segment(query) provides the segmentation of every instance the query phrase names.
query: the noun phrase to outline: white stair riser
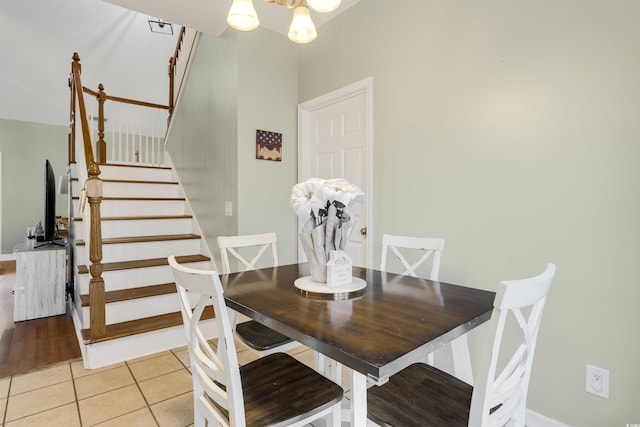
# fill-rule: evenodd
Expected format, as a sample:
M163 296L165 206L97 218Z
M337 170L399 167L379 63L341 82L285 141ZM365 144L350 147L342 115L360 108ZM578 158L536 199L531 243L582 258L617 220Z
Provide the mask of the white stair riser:
M84 221L74 221L73 228L74 226L74 232L75 240L84 240L86 241L87 232L85 229L85 225Z
M81 347L85 369L94 369L173 349L186 346L186 339L184 326L180 325L171 328L125 337L119 339L100 342ZM211 339L217 337L217 332L215 319L210 319L202 322L202 328L206 338Z
M177 293L163 295L110 303L106 304L106 324L112 324L174 312L180 311L180 307ZM89 307L83 307L83 328L87 330L90 326Z
M185 234L192 234L195 227L192 218L173 218L169 219L129 220L116 220L102 221L102 238L143 236L158 235ZM86 231L83 221L76 221L75 224L76 239L86 241Z
M194 229L192 218L177 218L173 219L134 220L102 221L102 234L103 238L118 237L129 237L138 236L184 234L192 233Z
M156 296L124 301L114 302L106 304L106 313L105 311L106 324L112 324L169 313L180 311L180 305L177 293L171 293ZM83 326L84 330L89 328L90 320L89 307L82 307ZM193 307L197 302L197 298L190 295L190 299Z
M184 200L123 200L120 199L116 200L103 200L100 205L101 217L119 216L141 216L188 215L191 213L187 211L187 205ZM74 199L72 209L74 217L84 217L80 211L78 199ZM87 203L85 209L89 210L89 204Z
M103 244L102 249L102 264L106 263L126 261L141 259L165 258L171 255L181 256L197 254L201 252L200 239L188 239L186 240L176 240L145 242L135 243ZM78 260L89 260L88 247L86 246L77 246L76 256Z
M132 197L176 197L182 195L177 184L165 183L140 183L118 182L105 182L103 188L103 194L106 196L117 197L121 196Z
M174 180L172 171L170 169L144 168L108 165L100 165L101 172L100 177L102 179L133 180L154 181L169 181Z
M76 217L80 218L84 215L80 213L79 204L79 199L72 199L72 202L71 211L70 215L75 218ZM83 224L78 223L77 225L76 223L76 228L80 227ZM88 207L88 202L87 205Z
M103 197L176 197L182 195L178 185L173 183L127 182L103 182ZM72 196L79 196L81 192L81 188L77 186L72 186Z
M101 204L101 216L105 217L112 216L139 216L162 215L181 215L186 214L185 209L185 204L184 200L103 200Z
M105 291L109 291L134 288L144 286L175 282L171 268L167 265L159 266L121 270L105 271L101 274L105 283ZM89 294L89 282L91 275L88 273L76 275L75 285L79 288L80 294ZM212 263L206 261L201 262L191 263L185 264L191 268L200 269L213 269Z

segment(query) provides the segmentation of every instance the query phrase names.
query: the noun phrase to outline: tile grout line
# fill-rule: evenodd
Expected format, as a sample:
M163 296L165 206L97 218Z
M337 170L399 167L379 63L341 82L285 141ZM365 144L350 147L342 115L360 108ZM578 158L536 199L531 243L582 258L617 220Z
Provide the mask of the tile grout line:
M177 355L175 352L176 349L170 349L171 352L177 360L178 359L179 362L189 373L191 376L191 373L188 366L186 366L183 362Z
M67 381L62 381L39 387L16 394L12 396L11 391L15 377L34 373L40 370L49 369L48 367L42 368L22 374L17 374L9 376L10 380L9 388L7 394L6 403L1 425L4 426L7 422L6 418L8 413L10 397L15 398L24 394L65 383ZM27 415L22 415L15 419L10 421L12 423L21 419L37 415L37 414L55 409L72 403L73 402L62 404ZM74 390L74 399L78 407L78 402L73 373L71 367L71 362L65 362L56 366L68 365L70 370L72 386ZM80 416L79 407L78 408L78 416L82 427L82 421Z
M153 411L152 411L147 398L144 393L139 384L138 380L135 376L130 366L128 361L124 361L125 365L129 371L134 381L137 388L141 395L144 400L146 407L151 414L151 415L157 426L160 426L160 424Z
M8 410L9 404L9 398L13 381L13 376L9 376L9 386L7 391L5 407L3 412L2 423L1 425L4 426L6 422L6 418Z
M74 393L76 408L79 421L80 425L80 427L83 427L83 422L79 406L79 400L77 392L76 383L76 379L73 374L73 370L71 366L71 363L69 363L69 368L71 375L72 382Z

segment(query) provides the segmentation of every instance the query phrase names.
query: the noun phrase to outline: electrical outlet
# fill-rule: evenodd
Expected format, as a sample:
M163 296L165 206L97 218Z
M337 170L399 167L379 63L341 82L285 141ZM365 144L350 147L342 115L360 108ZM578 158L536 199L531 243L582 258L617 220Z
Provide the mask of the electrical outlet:
M586 382L585 387L586 391L593 394L604 398L609 399L609 371L598 367L586 364Z
M232 206L232 202L230 201L225 201L224 206L224 214L227 218L228 217L232 216L233 212Z

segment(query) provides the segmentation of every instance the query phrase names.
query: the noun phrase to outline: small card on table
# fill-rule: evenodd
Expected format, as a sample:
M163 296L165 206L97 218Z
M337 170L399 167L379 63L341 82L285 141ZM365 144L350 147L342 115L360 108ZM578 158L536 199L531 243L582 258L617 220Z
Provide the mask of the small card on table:
M330 253L330 258L327 264L327 286L332 287L337 287L352 283L352 261L348 255L343 250L332 250Z

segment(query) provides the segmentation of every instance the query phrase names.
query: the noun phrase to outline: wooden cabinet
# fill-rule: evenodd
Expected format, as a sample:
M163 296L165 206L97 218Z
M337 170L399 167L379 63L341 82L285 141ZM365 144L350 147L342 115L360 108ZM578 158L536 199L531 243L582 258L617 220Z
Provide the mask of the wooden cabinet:
M14 321L20 321L56 315L65 313L66 252L66 244L61 245L46 244L36 248L40 242L25 238L18 242L14 250L16 257L16 280L14 290Z

